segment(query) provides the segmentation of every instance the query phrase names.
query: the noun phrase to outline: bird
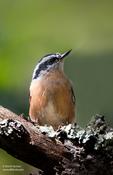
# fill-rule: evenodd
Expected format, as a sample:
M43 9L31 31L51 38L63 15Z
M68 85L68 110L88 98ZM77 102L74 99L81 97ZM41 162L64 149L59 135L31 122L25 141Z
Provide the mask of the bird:
M63 126L72 123L74 123L75 119L75 106L76 101L74 91L72 86L72 82L69 80L64 72L64 58L68 56L71 51L71 50L68 51L62 54L58 53L54 53L48 54L41 58L37 65L36 66L33 72L32 78L30 86L29 109L29 115L30 119L32 122L42 126L46 125L50 126L51 125L54 129L58 129L59 126Z

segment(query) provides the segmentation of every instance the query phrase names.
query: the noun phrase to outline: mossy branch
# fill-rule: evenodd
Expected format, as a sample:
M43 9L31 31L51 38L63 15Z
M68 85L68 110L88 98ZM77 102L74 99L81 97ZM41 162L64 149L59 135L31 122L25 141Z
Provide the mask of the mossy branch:
M4 109L1 105L0 110L0 147L18 159L30 164L42 170L43 173L47 175L81 175L105 175L103 174L109 175L113 174L113 128L109 127L105 120L103 116L96 115L86 127L85 129L80 128L77 124L70 124L66 126L61 127L55 132L52 127L42 126L34 126L33 124L22 117L17 115L5 108Z

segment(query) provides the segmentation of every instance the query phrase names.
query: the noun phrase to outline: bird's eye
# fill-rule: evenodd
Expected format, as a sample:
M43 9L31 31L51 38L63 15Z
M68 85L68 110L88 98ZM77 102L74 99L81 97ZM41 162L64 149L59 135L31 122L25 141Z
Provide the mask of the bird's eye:
M49 61L48 59L48 63L51 65L56 61L54 59L50 59Z
M56 62L60 59L56 58L55 61Z

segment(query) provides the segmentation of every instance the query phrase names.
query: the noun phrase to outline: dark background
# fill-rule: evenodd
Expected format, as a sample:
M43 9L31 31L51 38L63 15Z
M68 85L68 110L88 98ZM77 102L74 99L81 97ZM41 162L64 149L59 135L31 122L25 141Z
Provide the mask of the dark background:
M80 125L84 127L91 117L97 113L105 115L108 122L112 125L113 123L113 45L113 1L89 0L56 0L58 1L50 0L0 0L0 104L12 110L18 114L25 113L23 114L28 115L28 101L29 87L32 75L32 71L40 58L47 53L62 52L72 49L72 53L70 55L65 61L65 71L68 76L73 82L75 92L77 101L77 120ZM21 172L24 175L33 170L32 167L13 158L6 153L0 150L0 174L5 175L14 174L21 175L20 172L9 172L3 171L3 164L18 164L24 167L25 172Z

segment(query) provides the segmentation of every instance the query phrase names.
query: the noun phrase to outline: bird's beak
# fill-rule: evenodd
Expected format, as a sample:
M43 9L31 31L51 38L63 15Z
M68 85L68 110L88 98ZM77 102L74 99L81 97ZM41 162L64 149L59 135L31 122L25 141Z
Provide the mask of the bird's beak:
M61 55L61 59L62 59L68 55L72 50L70 50L66 52Z

